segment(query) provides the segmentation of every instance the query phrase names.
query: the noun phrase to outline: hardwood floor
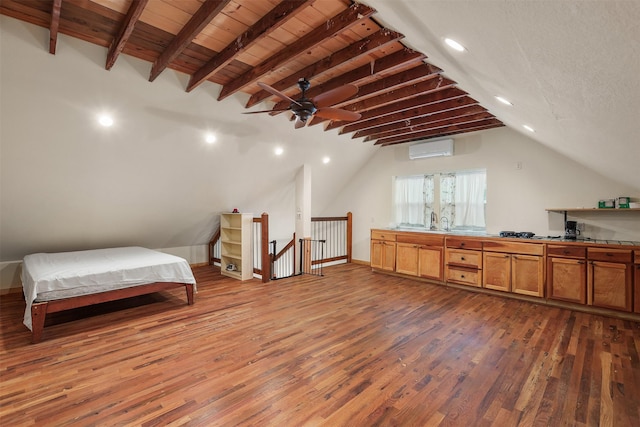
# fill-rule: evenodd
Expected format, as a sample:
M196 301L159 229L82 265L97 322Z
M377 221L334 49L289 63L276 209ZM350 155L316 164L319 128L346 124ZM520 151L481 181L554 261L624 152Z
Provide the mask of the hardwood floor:
M43 425L72 425L323 426L640 426L640 323L496 297L374 273L362 265L349 264L325 268L325 277L304 276L263 284L257 280L242 282L222 277L214 266L194 269L199 286L195 304L187 307L183 289L51 316L42 343L31 345L29 332L21 323L25 304L19 295L3 296L0 305L0 424L4 426Z

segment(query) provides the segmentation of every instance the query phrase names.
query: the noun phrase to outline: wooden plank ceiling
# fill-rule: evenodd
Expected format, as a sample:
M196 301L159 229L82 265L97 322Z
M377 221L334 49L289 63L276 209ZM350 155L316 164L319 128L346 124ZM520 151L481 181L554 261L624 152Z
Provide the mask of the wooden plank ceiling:
M221 85L219 101L237 92L249 93L248 108L261 103L264 110L288 109L290 104L256 84L260 82L298 101L300 97L299 78L310 80L311 87L306 94L309 99L350 83L358 87L357 95L331 106L362 115L357 121L333 121L314 116L307 122L308 126L321 125L327 130L340 128L339 132L384 146L493 128L503 126L502 122L481 106L434 64L429 63L425 54L409 49L403 44L401 30L384 28L375 21L376 11L365 4L341 0L12 0L0 0L0 13L50 29L49 51L55 55L58 33L72 36L107 48L106 70L116 66L120 54L130 55L152 63L149 80L153 80L168 68L191 75L185 91L194 91L206 81Z

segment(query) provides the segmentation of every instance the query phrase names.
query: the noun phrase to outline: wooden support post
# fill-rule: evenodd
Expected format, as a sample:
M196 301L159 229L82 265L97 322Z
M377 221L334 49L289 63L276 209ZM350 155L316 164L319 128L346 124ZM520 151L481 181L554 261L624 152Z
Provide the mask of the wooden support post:
M302 256L303 257L302 264L303 264L302 273L311 273L312 269L312 256L311 247L312 243L310 237L305 237L307 238L302 239L302 247L303 245Z
M347 263L351 263L352 261L352 235L353 231L352 218L352 213L348 211L347 216L346 233L346 237Z
M269 218L267 213L262 213L261 218L261 256L262 282L265 283L269 282L271 279L271 258L269 254Z

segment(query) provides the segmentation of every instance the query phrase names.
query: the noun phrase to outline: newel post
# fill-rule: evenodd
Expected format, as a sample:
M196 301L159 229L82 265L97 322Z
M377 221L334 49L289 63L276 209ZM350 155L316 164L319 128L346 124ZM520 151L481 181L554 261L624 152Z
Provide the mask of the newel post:
M353 230L352 217L352 213L348 211L347 216L347 263L351 263L352 261L352 234Z
M271 260L269 254L269 221L267 213L262 213L261 218L261 258L262 282L265 283L269 282L271 277Z

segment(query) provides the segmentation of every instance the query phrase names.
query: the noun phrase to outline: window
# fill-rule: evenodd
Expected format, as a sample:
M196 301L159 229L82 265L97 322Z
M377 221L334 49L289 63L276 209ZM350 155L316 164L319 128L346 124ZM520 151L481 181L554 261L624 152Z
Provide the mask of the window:
M486 170L475 170L410 176L396 176L394 182L394 212L396 225L403 227L428 228L445 228L484 231L486 226L485 216L486 196Z

